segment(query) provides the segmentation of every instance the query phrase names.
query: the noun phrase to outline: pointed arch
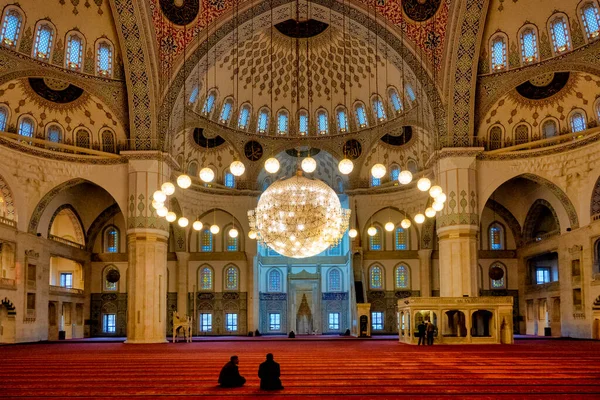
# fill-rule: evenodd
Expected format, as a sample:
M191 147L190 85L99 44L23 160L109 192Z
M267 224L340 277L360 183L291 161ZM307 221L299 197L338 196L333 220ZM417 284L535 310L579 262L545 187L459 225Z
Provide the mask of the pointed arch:
M92 223L88 229L86 233L87 240L86 245L86 250L92 252L94 244L98 235L103 229L107 223L114 219L114 217L120 213L121 211L117 203L115 203L108 207L100 214L96 218Z
M381 264L375 263L369 267L369 288L372 290L385 290L385 269Z
M0 177L0 197L2 197L2 203L0 203L0 217L9 221L17 222L17 213L15 207L15 201L12 190L1 174Z
M80 216L74 207L70 204L64 204L57 208L50 219L48 226L47 237L50 237L52 228L56 217L60 214L63 213L67 215L71 221L76 235L75 239L77 243L85 246L86 243L86 239L83 226L84 226Z
M399 263L394 269L394 286L396 290L409 290L411 287L411 280L410 267L405 263Z
M327 276L327 292L339 292L343 291L343 275L340 269L336 267L329 269Z
M223 273L223 291L240 291L240 270L237 266L233 264L229 264L224 268Z
M198 267L197 274L197 285L198 291L214 291L214 271L213 267L207 264L204 264Z
M507 224L511 231L515 241L516 246L519 247L523 244L522 233L522 229L518 221L511 212L507 209L501 204L492 199L488 199L485 207L489 208L491 211L501 217Z
M282 275L281 271L277 268L271 268L267 273L267 292L283 292L282 281Z
M544 209L548 209L551 213L553 219L557 229L555 233L560 233L560 223L556 212L552 206L549 202L543 199L537 199L532 205L529 210L525 219L523 230L523 238L526 240L533 240L537 239L535 230L538 219L544 211ZM545 232L548 233L553 233L551 232Z

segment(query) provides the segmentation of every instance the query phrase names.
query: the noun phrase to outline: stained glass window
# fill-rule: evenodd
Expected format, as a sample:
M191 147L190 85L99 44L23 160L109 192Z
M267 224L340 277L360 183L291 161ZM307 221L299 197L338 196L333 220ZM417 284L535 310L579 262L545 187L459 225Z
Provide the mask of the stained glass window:
M368 121L364 106L362 103L358 103L355 108L357 123L359 127L360 128L364 128L368 126Z
M309 119L308 114L306 111L302 111L298 114L299 118L299 134L302 135L306 135L308 134L309 124Z
M200 316L200 330L203 332L208 332L212 331L212 314L208 313L201 313Z
M381 180L380 178L376 178L372 176L371 177L371 186L373 187L380 186L381 184Z
M216 96L214 92L211 92L207 97L204 104L202 111L203 114L210 114L213 110L215 104Z
M597 7L595 3L590 2L581 8L582 19L587 35L589 39L593 39L597 38L600 34L600 18L599 13Z
M551 26L551 34L553 41L555 53L562 53L570 48L570 44L569 33L566 19L563 17L557 17L552 21Z
M227 231L226 246L226 251L230 252L234 252L238 251L238 246L239 240L238 242L239 237L231 237Z
M203 267L200 272L200 280L199 287L200 285L200 290L212 290L213 284L213 273L211 268L207 267Z
M233 103L231 99L227 99L223 105L222 111L221 112L220 121L223 125L228 123L232 113Z
M585 118L582 113L578 112L572 114L571 119L571 124L572 132L578 132L583 131L586 129L586 125Z
M342 291L341 276L341 272L339 269L335 268L329 271L328 282L328 291L331 292L338 292Z
M224 182L226 187L230 188L234 188L235 186L235 177L231 172L227 171L225 174L225 177Z
M398 226L395 230L395 250L408 250L408 238L407 231L403 228Z
M543 123L542 128L542 134L543 138L549 138L553 137L557 135L558 131L555 120L548 120Z
M199 88L196 84L196 86L194 86L190 94L189 101L190 104L194 104L196 101L198 97L199 93Z
M225 276L226 280L225 285L225 289L228 290L236 290L238 289L239 281L239 273L237 268L233 266L231 266L226 269Z
M490 129L489 138L489 150L493 150L501 148L502 144L502 130L500 127L496 126Z
M21 119L19 127L19 134L22 136L29 137L33 137L34 135L34 123L32 119L28 117L26 117Z
M386 119L386 115L383 103L382 103L381 99L375 97L372 101L373 112L377 121L382 121Z
M370 285L371 289L383 289L383 274L382 267L376 265L376 266L371 267L370 274Z
M259 114L258 120L257 129L259 133L266 133L268 129L269 117L269 113L266 109L262 109Z
M280 111L278 114L278 133L281 134L287 134L288 132L289 124L289 120L288 113L285 111Z
M56 125L53 125L48 128L47 138L50 142L59 143L61 142L61 137L62 135L61 128Z
M114 136L112 132L108 130L106 130L102 132L102 149L104 152L108 152L113 153L116 151L115 146L115 141Z
M105 232L105 253L119 253L119 242L118 233L117 229L113 227L109 227Z
M382 330L384 329L383 318L383 312L372 312L371 315L372 330Z
M344 109L338 109L337 112L337 118L338 130L340 133L344 133L348 131L349 129L347 117L346 112Z
M11 8L5 15L3 23L2 32L2 43L6 46L14 48L16 45L19 38L20 30L22 22L22 15L17 11Z
M68 35L67 44L67 50L65 62L66 62L66 67L72 70L81 71L82 67L83 51L83 41L78 34L73 33Z
M200 237L200 242L201 252L212 252L213 250L213 235L210 231L209 229L205 229L201 232Z
M49 60L52 47L54 32L53 28L47 23L40 23L37 30L33 54L35 58L45 61Z
M0 107L0 131L6 131L8 116L8 112L6 108L4 107Z
M76 132L76 146L84 148L89 148L90 146L90 136L88 132L85 130L81 129Z
M405 90L407 98L411 101L409 102L415 102L416 100L416 96L414 91L411 85L407 83L405 86Z
M492 40L491 49L491 66L492 70L500 70L506 68L506 44L505 40L503 36L498 36Z
M273 269L269 271L268 278L268 292L280 292L282 291L281 282L281 273L278 269Z
M490 244L490 250L504 250L504 234L502 226L496 223L495 223L490 226L489 230Z
M369 236L369 249L373 251L377 251L382 250L382 238L381 229L377 227L376 228L376 234L372 236Z
M403 108L403 106L400 98L396 90L397 89L391 89L389 90L390 102L396 112L401 112Z
M393 181L397 181L400 173L400 167L397 165L393 165L390 170L390 180Z
M226 330L229 332L234 332L238 330L238 314L232 313L227 313L226 316Z
M395 284L397 289L404 289L409 287L408 274L408 269L405 265L401 265L397 267L396 266L395 275Z
M340 328L340 313L329 313L328 316L328 326L329 330L339 330Z
M523 144L528 142L529 140L529 130L526 124L519 124L515 129L515 145Z
M526 28L521 34L522 57L524 63L531 63L537 60L538 56L537 44L537 40L535 30L532 28Z
M241 108L238 122L238 128L241 129L247 129L249 121L250 113L250 106L246 104Z
M319 134L323 135L328 133L328 119L327 112L324 110L319 110L317 113L317 121Z
M272 331L277 331L281 330L281 314L279 313L269 313L269 330Z
M98 75L106 77L112 77L112 66L113 60L112 49L112 45L105 41L103 41L98 44L97 55L97 71Z

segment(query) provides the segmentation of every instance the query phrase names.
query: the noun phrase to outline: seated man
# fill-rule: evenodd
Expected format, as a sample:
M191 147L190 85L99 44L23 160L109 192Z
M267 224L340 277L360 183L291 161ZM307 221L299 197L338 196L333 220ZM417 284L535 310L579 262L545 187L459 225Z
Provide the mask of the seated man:
M221 370L218 381L221 387L228 388L232 388L244 386L246 379L240 375L238 367L239 361L238 356L233 355L235 356L231 356L230 361L224 365L224 366Z
M278 363L273 360L273 354L269 353L266 356L266 361L260 364L258 375L261 380L260 389L265 390L279 390L283 389L280 378L280 367Z

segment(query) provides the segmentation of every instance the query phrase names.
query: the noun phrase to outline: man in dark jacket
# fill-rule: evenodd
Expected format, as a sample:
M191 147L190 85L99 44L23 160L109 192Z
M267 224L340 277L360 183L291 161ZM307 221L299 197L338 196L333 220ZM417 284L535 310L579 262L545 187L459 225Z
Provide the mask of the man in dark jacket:
M238 367L239 361L238 356L231 356L231 357L229 362L225 364L220 373L218 382L221 387L230 388L240 387L244 385L246 381L246 379L240 375Z
M281 382L280 377L280 365L273 360L273 354L269 353L266 356L266 361L261 364L259 368L258 375L261 380L260 389L265 390L279 390L284 389Z
M422 322L418 325L418 334L419 336L418 345L426 345L426 325L424 321L420 321Z

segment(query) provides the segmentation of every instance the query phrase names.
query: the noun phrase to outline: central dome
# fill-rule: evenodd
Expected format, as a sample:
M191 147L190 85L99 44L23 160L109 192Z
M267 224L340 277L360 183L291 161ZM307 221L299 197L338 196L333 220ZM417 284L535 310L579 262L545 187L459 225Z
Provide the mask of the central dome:
M257 232L260 241L280 254L294 258L304 258L313 256L321 253L331 246L337 244L344 234L348 226L350 210L342 209L338 196L330 187L320 180L315 180L304 177L299 174L293 177L273 183L261 196L256 209L248 213L251 228Z

